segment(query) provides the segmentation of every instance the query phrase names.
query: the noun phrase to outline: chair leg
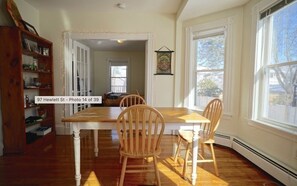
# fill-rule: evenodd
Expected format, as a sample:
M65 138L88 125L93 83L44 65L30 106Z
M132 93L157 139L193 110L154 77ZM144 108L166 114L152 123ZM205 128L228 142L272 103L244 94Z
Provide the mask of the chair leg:
M122 153L119 153L120 157L119 158L119 162L121 165L122 161L122 157L123 158L121 154Z
M161 182L159 172L157 165L157 158L155 155L153 158L154 164L155 174L157 181L157 185L160 186L161 186Z
M174 163L176 164L177 163L177 159L180 153L181 139L182 138L178 137L178 144L174 157Z
M219 176L217 165L216 158L215 159L215 154L213 146L213 144L210 144L210 145L212 156L213 161L215 170L216 176Z
M201 153L202 157L206 157L205 156L204 152L205 154L204 147L204 143L201 143L200 149L201 147Z
M123 186L125 174L126 171L127 161L128 158L126 157L124 157L122 167L120 181L119 186Z
M185 180L186 178L186 174L188 162L189 152L190 154L190 148L191 144L189 143L187 143L185 156L184 161L183 171L182 175Z

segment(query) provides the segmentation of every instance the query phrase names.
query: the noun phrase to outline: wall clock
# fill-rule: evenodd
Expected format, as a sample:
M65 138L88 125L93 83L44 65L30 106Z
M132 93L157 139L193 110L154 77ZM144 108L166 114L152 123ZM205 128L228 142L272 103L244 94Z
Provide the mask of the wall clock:
M157 54L157 70L156 75L174 75L172 74L171 73L171 59L172 53L175 51L172 51L166 47L167 50L165 51L160 50L165 47L161 47L159 50L155 51Z

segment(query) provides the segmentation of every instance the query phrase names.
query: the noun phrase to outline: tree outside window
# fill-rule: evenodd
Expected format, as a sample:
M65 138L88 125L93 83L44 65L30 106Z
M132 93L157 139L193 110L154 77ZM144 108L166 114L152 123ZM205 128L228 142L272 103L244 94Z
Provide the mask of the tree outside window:
M290 5L288 5L274 13L260 20L259 19L258 45L261 49L258 55L259 60L258 63L259 68L256 70L258 74L262 74L262 78L259 85L257 94L259 95L257 100L255 100L254 104L259 105L263 105L263 107L259 107L259 113L253 113L258 117L255 119L263 120L277 124L286 125L297 126L297 111L296 107L297 93L297 51L296 53L297 45L297 23L296 19L297 15L297 3L295 2ZM262 102L264 104L258 104Z
M223 98L224 76L225 51L225 37L224 33L219 33L209 36L203 37L199 37L195 40L196 58L196 82L195 101L195 105L199 108L204 109L208 102L213 99L218 97L222 99Z

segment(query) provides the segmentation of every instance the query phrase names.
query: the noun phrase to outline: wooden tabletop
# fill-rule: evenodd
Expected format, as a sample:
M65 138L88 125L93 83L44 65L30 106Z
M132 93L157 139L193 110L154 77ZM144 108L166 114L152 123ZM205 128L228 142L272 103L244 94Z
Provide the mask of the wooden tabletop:
M91 107L79 112L78 112L73 115L68 117L62 118L62 122L116 122L118 116L121 112L122 110L118 107ZM162 114L166 123L208 123L209 121L208 119L202 116L196 111L187 108L171 107L157 107L156 109Z

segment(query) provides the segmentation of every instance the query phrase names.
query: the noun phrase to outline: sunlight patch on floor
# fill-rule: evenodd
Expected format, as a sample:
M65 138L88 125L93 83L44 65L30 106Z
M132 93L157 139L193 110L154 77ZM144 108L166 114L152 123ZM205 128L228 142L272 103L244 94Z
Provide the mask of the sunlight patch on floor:
M160 171L161 176L161 180L162 180L162 176L164 176L171 180L173 183L177 183L179 185L191 185L191 173L192 171L191 166L188 166L187 173L186 178L187 176L188 184L187 184L183 181L185 181L182 177L182 165L183 161L180 161L176 163L174 163L173 157L169 157L158 162L158 166ZM230 185L225 181L218 177L213 173L206 170L201 167L197 167L198 174L197 185L202 184L203 186L203 181L200 180L206 180L209 184L209 180L213 180L214 185L218 184L223 186L226 185Z
M85 183L84 182L84 186L101 186L100 182L97 177L94 171L91 171Z

